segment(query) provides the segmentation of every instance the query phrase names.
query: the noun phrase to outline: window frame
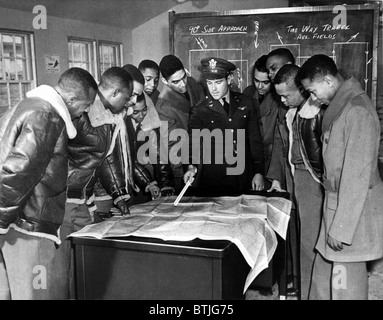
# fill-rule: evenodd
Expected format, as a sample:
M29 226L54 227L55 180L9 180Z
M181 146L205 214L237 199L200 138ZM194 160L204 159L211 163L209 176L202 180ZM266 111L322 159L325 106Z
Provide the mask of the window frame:
M36 57L35 50L35 40L34 33L30 31L18 30L14 29L0 28L0 63L2 64L4 75L4 79L0 79L0 84L6 84L7 86L6 92L8 101L7 105L9 110L11 108L26 97L26 92L36 87L37 85ZM2 39L3 35L11 36L12 38L13 52L16 53L16 43L14 37L17 36L22 37L23 45L23 50L25 50L22 57L18 59L17 55L12 58L7 58L3 57L3 48L4 50ZM15 61L20 60L24 62L21 64L26 66L26 70L22 68L23 73L27 75L26 79L19 79L17 66L15 63L15 79L7 79L6 76L5 60L7 59ZM11 84L19 84L19 94L16 103L11 102L13 101L10 87ZM22 85L30 85L30 89L26 88Z
M118 52L119 57L118 57L120 61L116 61L116 66L120 66L119 67L123 66L123 44L119 42L100 40L99 39L97 43L98 49L98 53L97 51L98 57L99 71L99 75L101 78L102 70L102 65L104 65L103 58L101 52L101 48L104 46L112 47L116 47L117 48L116 52Z
M71 63L76 63L76 61L72 61L71 58L73 59L74 57L70 55L69 48L69 44L72 43L78 43L85 44L89 45L89 65L92 69L91 70L87 70L94 78L97 82L99 79L99 74L97 50L97 41L93 39L76 37L68 36L67 47L68 45L68 64L69 68L71 67ZM72 45L72 55L74 50ZM84 63L83 61L80 61L80 63Z

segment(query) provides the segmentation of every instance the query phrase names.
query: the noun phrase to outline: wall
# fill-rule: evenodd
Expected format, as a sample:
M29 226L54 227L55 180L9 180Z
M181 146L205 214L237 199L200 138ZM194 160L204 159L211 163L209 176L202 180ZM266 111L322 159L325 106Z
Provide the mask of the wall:
M47 24L47 29L43 29L35 30L32 25L33 19L35 16L32 12L28 12L10 9L0 8L0 29L8 29L33 32L35 39L35 48L37 79L38 85L43 84L54 85L58 80L60 73L47 73L45 70L45 53L57 54L60 56L61 72L65 71L69 67L68 58L68 49L67 40L68 36L72 36L96 40L102 40L120 42L124 45L124 51L123 62L127 63L132 60L131 54L132 50L131 45L132 45L131 30L84 22L76 20L64 19L50 16L48 11Z
M132 35L133 51L132 53L133 59L132 63L137 66L142 59L151 59L159 63L159 62L163 56L169 54L169 25L168 12L164 12L164 13L156 17L136 28L132 29ZM288 7L288 0L209 0L209 4L205 7L201 9L194 7L190 0L182 4L177 4L171 9L178 13L212 11L219 11L242 10L267 8Z

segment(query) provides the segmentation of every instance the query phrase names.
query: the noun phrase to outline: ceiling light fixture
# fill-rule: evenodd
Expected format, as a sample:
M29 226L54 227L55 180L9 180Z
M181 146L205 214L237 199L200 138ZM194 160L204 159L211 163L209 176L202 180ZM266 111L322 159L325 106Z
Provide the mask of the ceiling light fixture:
M209 3L209 0L192 0L192 3L194 7L198 8L202 8L206 7Z
M191 1L193 6L197 8L203 8L207 6L209 2L209 0L172 0L175 2L179 4L186 3L184 2Z

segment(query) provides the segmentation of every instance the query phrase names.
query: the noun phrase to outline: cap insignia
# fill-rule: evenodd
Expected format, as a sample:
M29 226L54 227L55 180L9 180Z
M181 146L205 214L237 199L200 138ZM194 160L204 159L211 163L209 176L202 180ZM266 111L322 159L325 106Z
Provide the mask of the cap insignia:
M211 59L210 61L209 59L209 66L211 69L215 69L217 64L217 61L215 59Z

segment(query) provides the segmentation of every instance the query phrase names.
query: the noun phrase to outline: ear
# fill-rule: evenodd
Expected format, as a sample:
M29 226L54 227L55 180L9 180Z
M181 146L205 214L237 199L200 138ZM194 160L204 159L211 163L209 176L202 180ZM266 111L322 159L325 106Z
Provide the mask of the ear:
M69 95L66 100L66 103L70 105L71 104L78 99L77 98L77 97L73 95Z
M127 109L127 114L126 112L127 116L129 116L133 114L133 107L130 107L130 105Z
M234 81L234 78L233 74L229 74L227 77L227 81L230 86Z
M115 97L121 92L120 89L114 89L112 93L112 97Z
M168 85L168 81L163 77L161 75L161 81L164 83L162 84Z
M324 78L325 81L329 87L332 87L334 84L334 82L332 78L328 75L327 74Z

